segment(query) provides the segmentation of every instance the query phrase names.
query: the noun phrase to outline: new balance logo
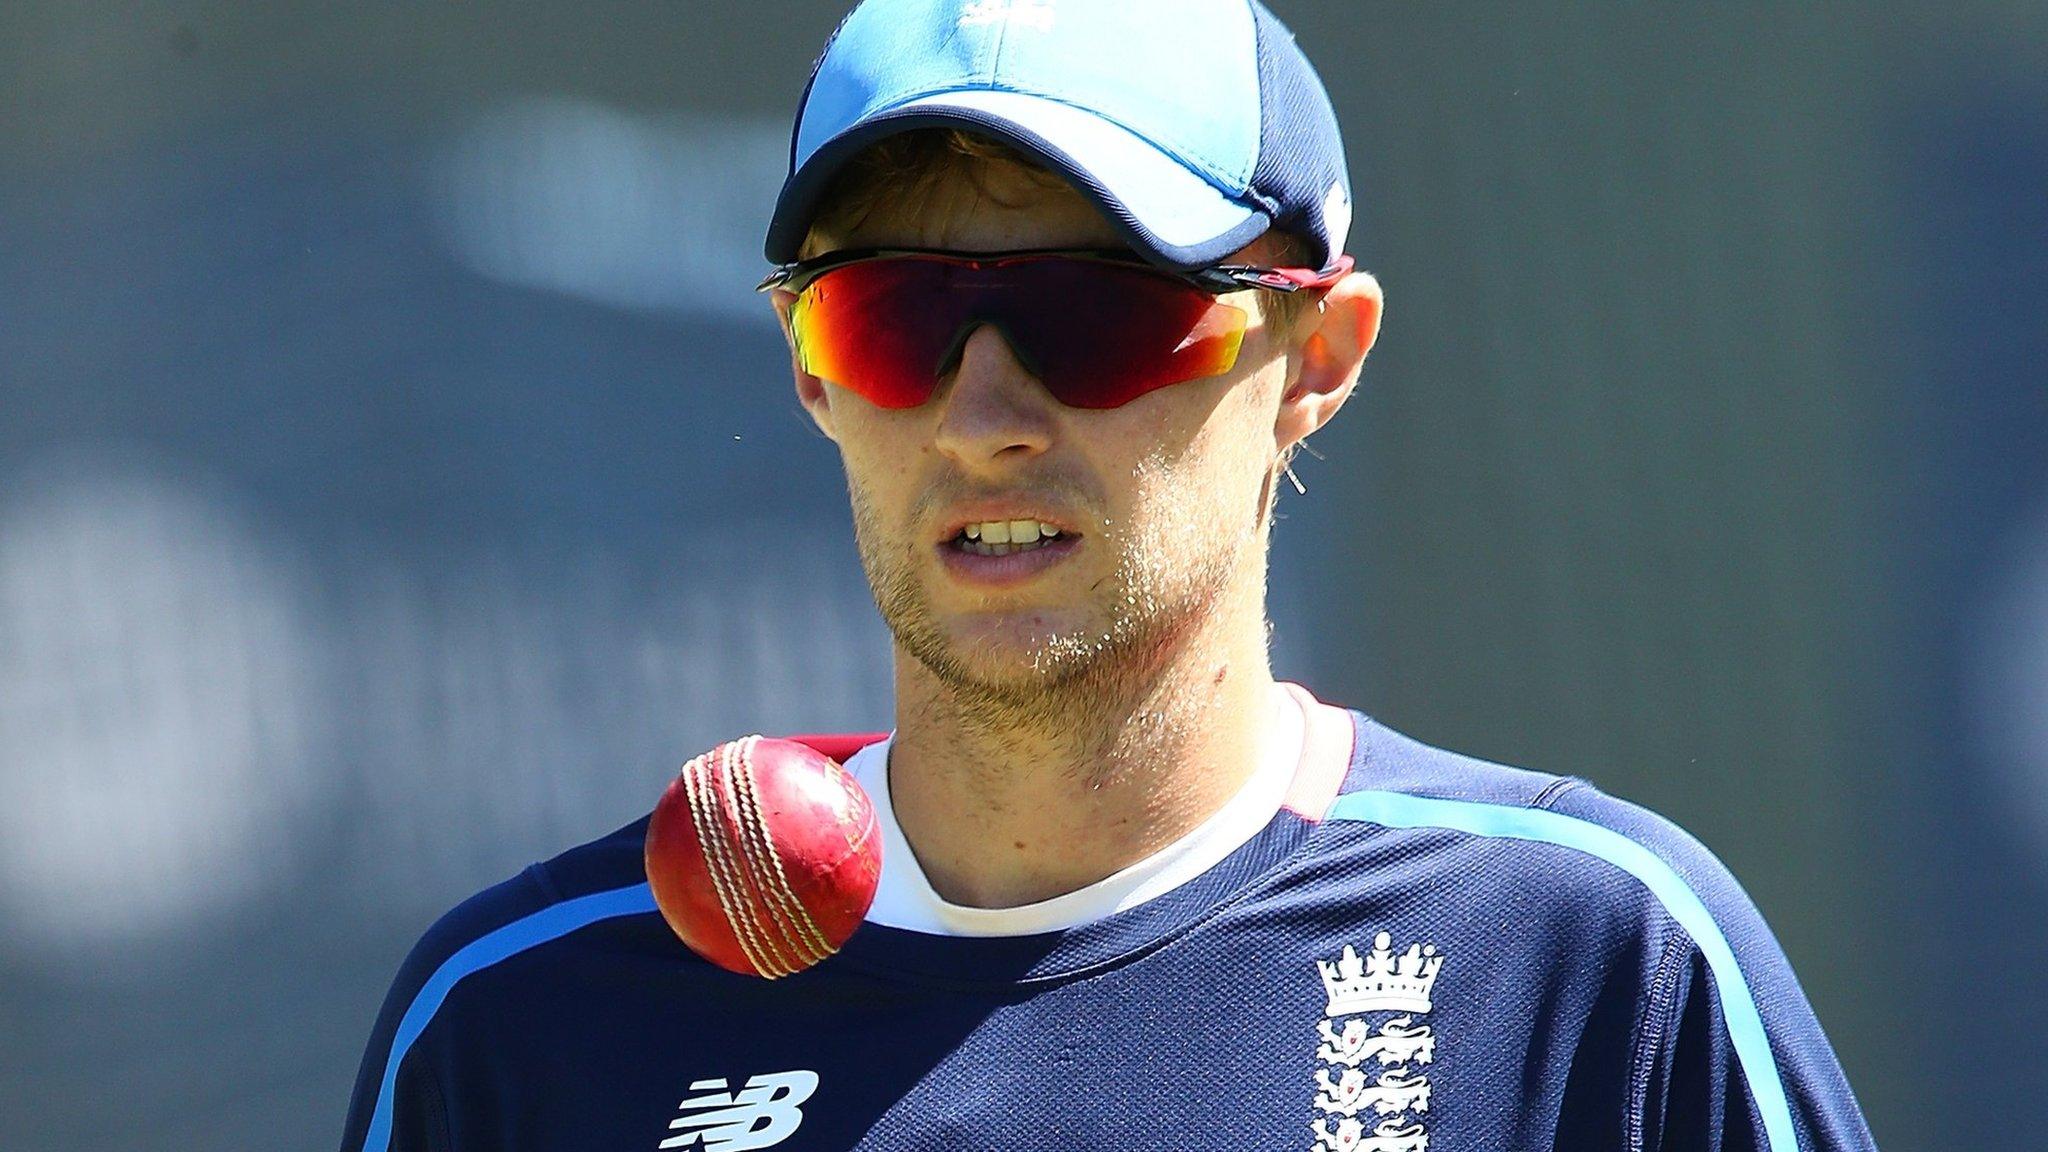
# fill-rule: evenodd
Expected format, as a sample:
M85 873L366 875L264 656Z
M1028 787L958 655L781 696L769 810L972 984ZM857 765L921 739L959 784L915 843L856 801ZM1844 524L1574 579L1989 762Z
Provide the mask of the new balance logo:
M689 1085L693 1095L678 1106L683 1114L670 1123L669 1130L680 1133L660 1142L659 1150L701 1148L705 1152L741 1152L778 1145L796 1131L803 1118L799 1107L814 1093L820 1080L815 1072L801 1070L752 1076L738 1093L730 1093L725 1079L700 1080Z

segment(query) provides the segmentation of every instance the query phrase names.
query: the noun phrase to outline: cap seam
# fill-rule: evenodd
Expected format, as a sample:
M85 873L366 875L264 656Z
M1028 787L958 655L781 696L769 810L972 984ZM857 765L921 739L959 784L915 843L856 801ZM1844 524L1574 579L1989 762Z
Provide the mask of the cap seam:
M997 83L997 77L1000 71L1003 52L1007 42L1007 34L1010 29L1010 21L1005 19L996 22L995 30L989 48L984 83L993 86Z
M1267 46L1265 22L1260 18L1259 5L1252 0L1245 0L1245 5L1252 28L1257 93L1259 105L1259 126L1254 141L1250 169L1246 181L1248 188L1256 184L1256 177L1263 162L1266 143L1266 131L1272 94L1266 81L1266 50ZM1277 228L1281 222L1277 198L1261 197Z
M854 12L848 11L835 26L812 65L798 101L796 117L792 126L789 149L791 173L800 165L800 151L804 125L808 117L811 99L818 79L833 48L845 28L852 18Z

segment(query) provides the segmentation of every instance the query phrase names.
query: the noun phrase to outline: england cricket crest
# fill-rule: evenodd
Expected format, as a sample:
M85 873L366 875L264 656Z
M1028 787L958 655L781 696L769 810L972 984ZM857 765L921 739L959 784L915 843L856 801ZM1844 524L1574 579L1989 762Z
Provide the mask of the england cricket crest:
M1388 932L1379 932L1364 958L1348 945L1334 962L1316 962L1328 997L1325 1017L1319 1022L1314 1106L1320 1114L1310 1125L1314 1141L1309 1152L1428 1152L1426 1121L1432 1090L1425 1072L1435 1055L1435 1039L1428 1024L1417 1022L1432 1010L1431 993L1445 958L1430 944L1413 944L1397 956Z

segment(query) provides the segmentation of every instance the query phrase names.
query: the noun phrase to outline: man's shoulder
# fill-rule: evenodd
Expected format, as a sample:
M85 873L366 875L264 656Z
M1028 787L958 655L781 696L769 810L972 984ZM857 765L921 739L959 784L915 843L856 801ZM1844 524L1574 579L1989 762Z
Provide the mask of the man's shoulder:
M1380 919L1464 963L1478 955L1493 980L1554 984L1553 1005L1578 994L1587 1005L1588 1037L1612 989L1628 990L1605 1032L1632 1051L1634 1096L1665 1130L1696 1143L1695 1128L1732 1124L1730 1146L1866 1148L1871 1146L1850 1091L1782 949L1755 905L1720 859L1676 823L1576 777L1525 771L1428 746L1353 713L1358 736L1349 772L1324 821L1339 874L1370 895L1374 881L1393 888L1379 903L1400 913Z
M593 923L655 910L646 886L642 854L647 817L537 863L462 900L436 920L421 937L401 968L398 984L423 990L564 936Z
M1397 731L1355 710L1357 747L1337 800L1344 811L1332 812L1338 820L1375 807L1378 801L1354 798L1362 795L1406 797L1414 810L1425 808L1440 814L1468 812L1474 821L1487 814L1496 829L1560 826L1565 821L1589 824L1662 851L1684 856L1707 850L1674 822L1644 806L1606 792L1586 777L1518 767L1437 747ZM1549 814L1545 816L1514 816L1515 812Z
M465 1000L470 1023L503 1018L504 987L479 994L476 976L520 967L504 963L546 948L595 926L633 921L655 911L640 858L646 818L539 863L462 901L434 922L411 949L389 988L359 1072L346 1129L345 1147L380 1148L394 1145L394 1127L417 1121L397 1112L394 1102L406 1092L399 1079L405 1074L417 1092L434 1094L450 1059L446 1046L431 1039L449 1032L440 1023L458 1015Z
M1721 859L1679 824L1641 805L1607 793L1585 778L1518 768L1434 747L1355 712L1359 740L1349 772L1326 817L1329 822L1385 830L1487 852L1488 868L1482 882L1534 885L1556 895L1612 899L1622 891L1643 897L1642 908L1661 910L1696 937L1717 923L1740 925L1743 936L1761 927L1752 902Z
M1342 792L1385 791L1476 803L1529 807L1544 807L1559 791L1587 784L1582 778L1521 768L1449 750L1402 733L1361 712L1350 709L1356 732L1351 768L1343 784Z

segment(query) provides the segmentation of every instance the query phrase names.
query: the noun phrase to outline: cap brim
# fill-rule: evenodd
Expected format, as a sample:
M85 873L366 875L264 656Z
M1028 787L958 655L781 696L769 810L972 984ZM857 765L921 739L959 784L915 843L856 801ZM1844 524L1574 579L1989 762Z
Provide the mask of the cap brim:
M767 237L766 257L775 264L794 262L832 177L857 152L884 137L919 127L960 127L1003 139L1048 165L1093 202L1139 252L1167 266L1189 269L1217 264L1267 231L1272 222L1263 210L1242 203L1138 135L1083 108L1024 93L992 90L968 90L926 96L869 118L820 147L784 184Z

